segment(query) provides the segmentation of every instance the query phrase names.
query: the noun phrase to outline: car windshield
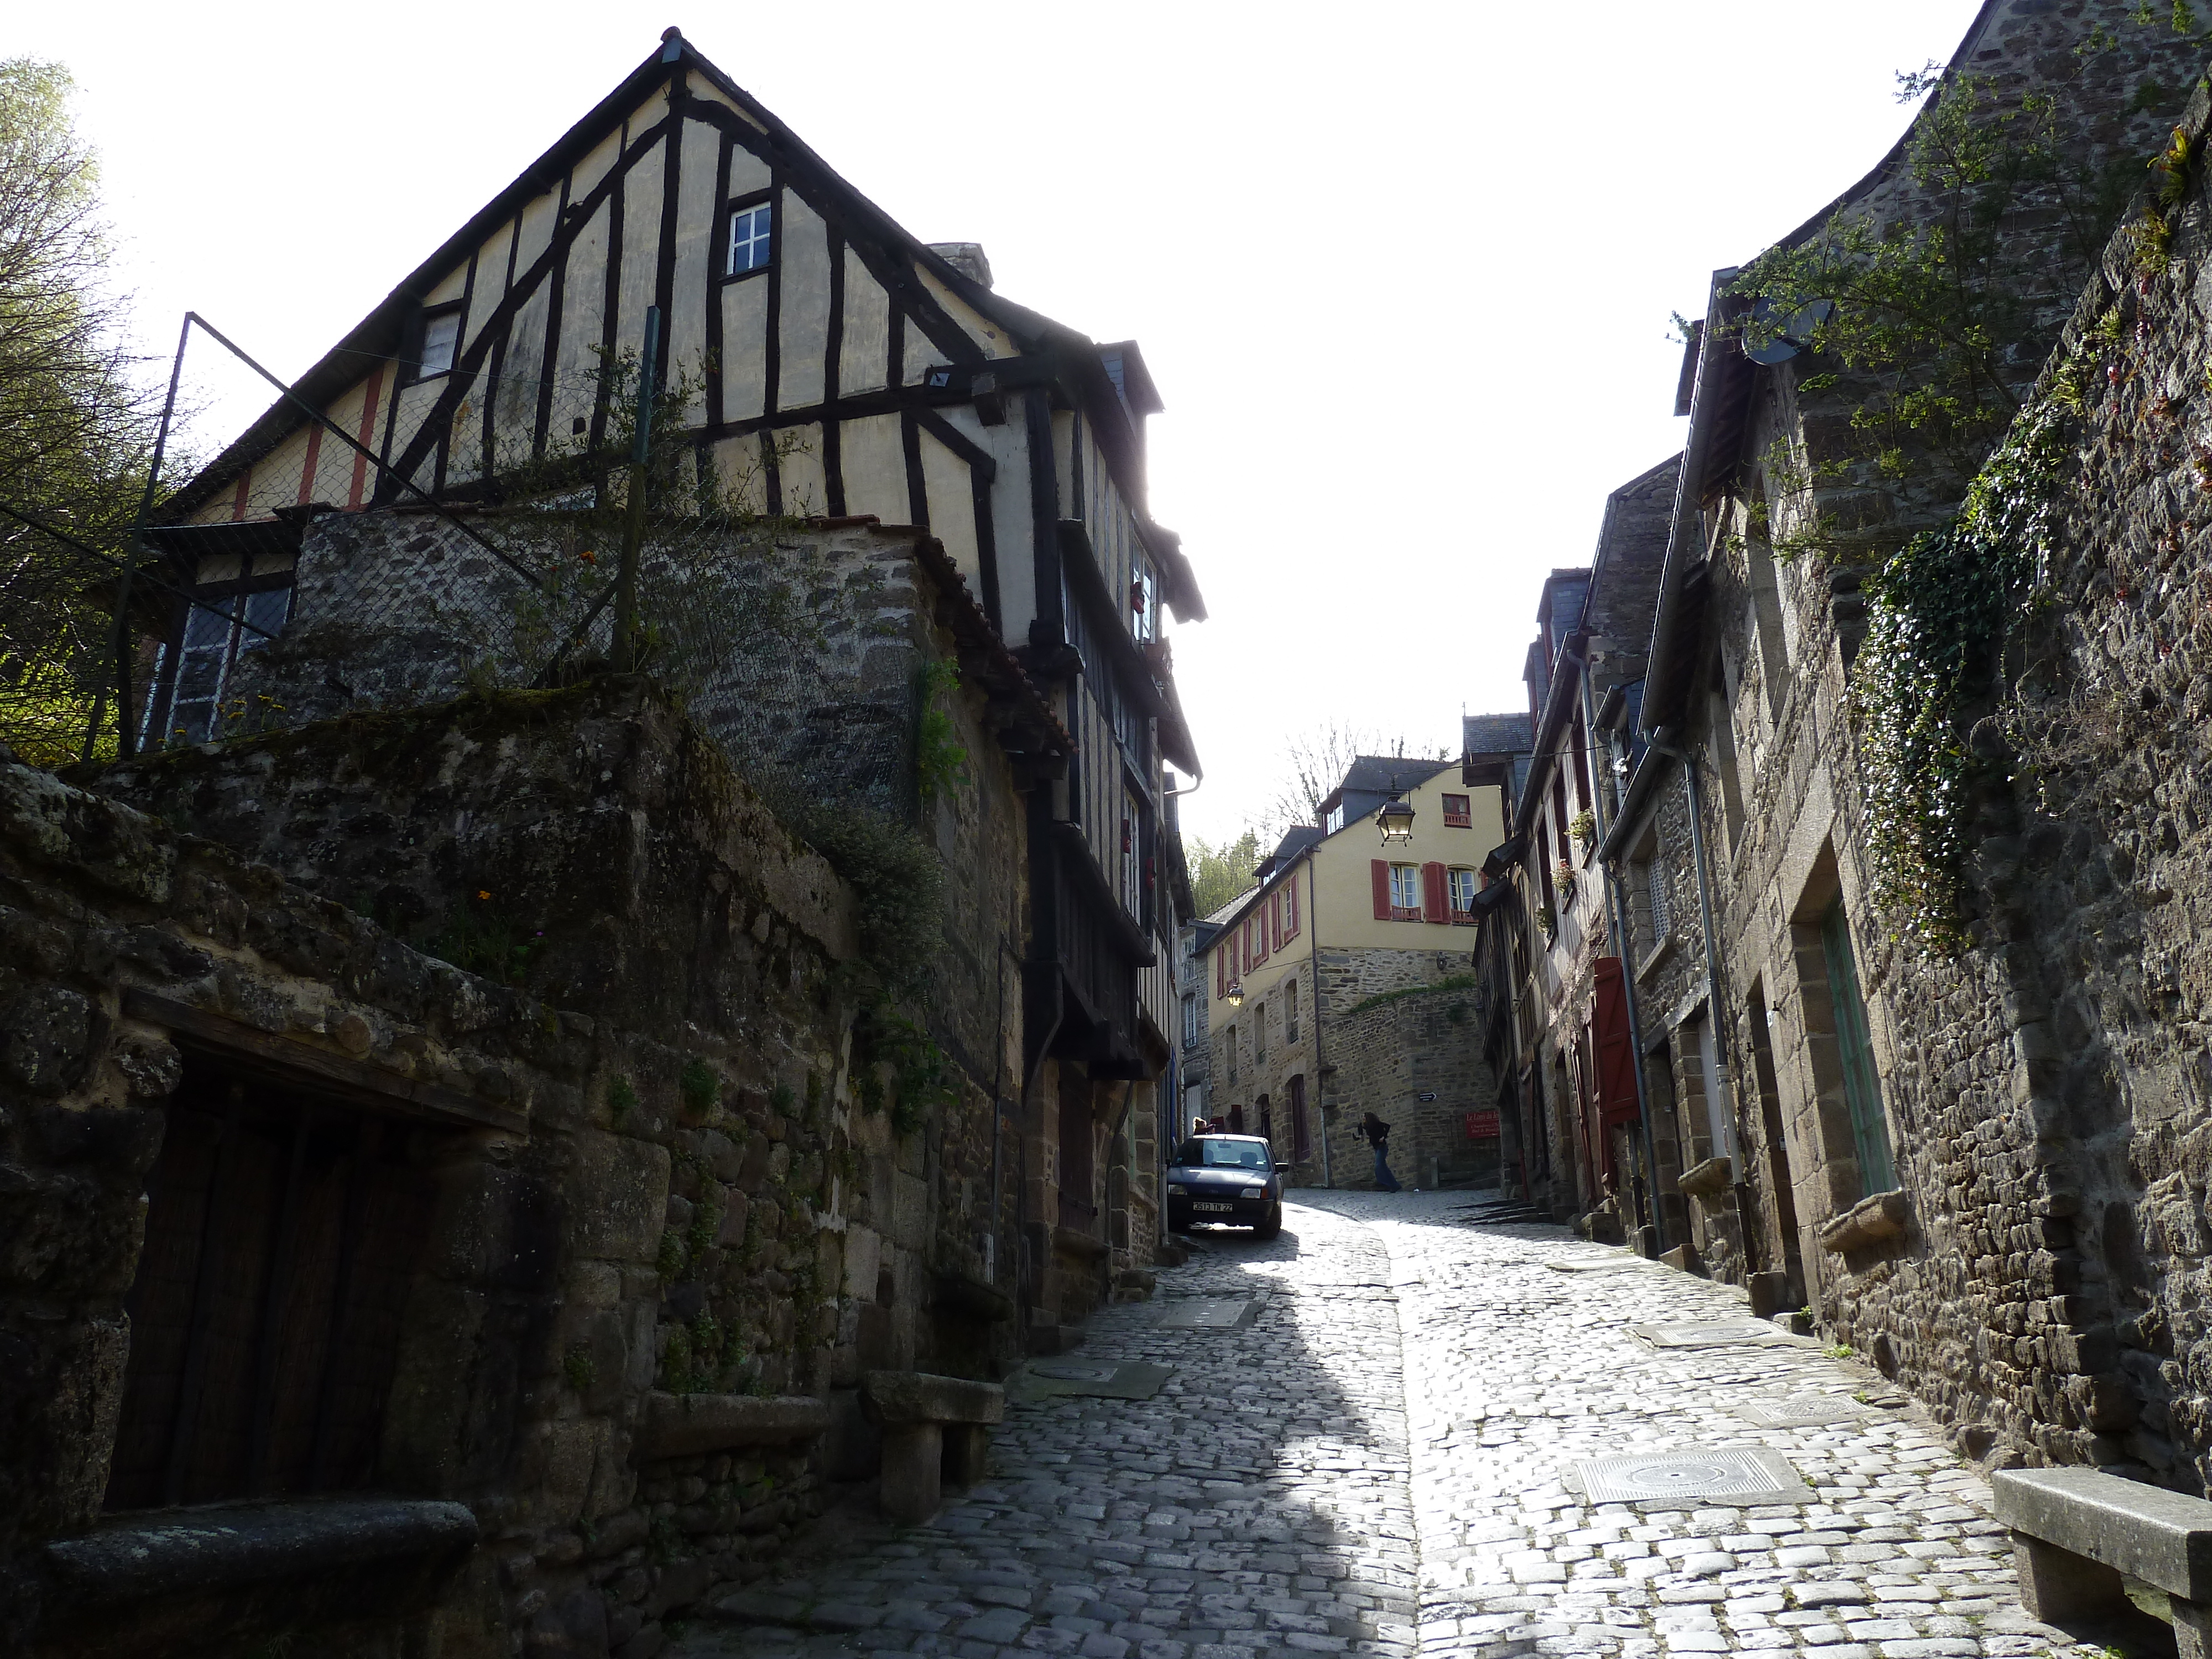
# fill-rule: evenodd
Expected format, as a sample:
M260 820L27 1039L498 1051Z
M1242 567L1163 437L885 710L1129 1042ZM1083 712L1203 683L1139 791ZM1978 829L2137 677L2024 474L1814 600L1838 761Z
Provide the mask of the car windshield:
M1242 1168L1261 1171L1272 1170L1272 1164L1266 1144L1256 1140L1240 1140L1209 1138L1194 1138L1186 1141L1178 1152L1176 1162L1182 1167Z

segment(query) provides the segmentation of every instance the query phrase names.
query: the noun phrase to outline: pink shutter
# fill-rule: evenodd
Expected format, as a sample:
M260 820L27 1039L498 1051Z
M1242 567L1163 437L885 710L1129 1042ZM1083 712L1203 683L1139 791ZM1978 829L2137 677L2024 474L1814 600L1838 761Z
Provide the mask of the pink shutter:
M1386 921L1392 919L1390 865L1386 860L1374 860L1370 861L1374 914L1375 919Z
M1434 924L1448 924L1450 921L1445 866L1438 862L1429 862L1421 866L1422 889L1425 921Z

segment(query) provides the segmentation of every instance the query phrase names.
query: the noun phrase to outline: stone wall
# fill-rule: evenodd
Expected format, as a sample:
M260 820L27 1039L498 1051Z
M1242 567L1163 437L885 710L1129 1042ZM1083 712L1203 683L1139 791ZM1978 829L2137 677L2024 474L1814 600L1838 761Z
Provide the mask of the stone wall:
M129 1383L145 1190L172 1116L238 1077L274 1110L331 1099L411 1124L398 1173L426 1194L419 1261L380 1264L403 1287L374 1473L380 1491L465 1504L478 1540L441 1601L398 1621L444 1653L634 1651L655 1644L661 1615L762 1570L821 1503L823 1479L869 1470L850 1387L866 1365L992 1372L1013 1357L1012 1310L981 1274L991 1229L990 1094L966 1082L912 1134L896 1132L896 1075L876 1109L854 1086L853 970L866 951L852 890L737 780L716 745L643 684L614 682L352 718L161 757L85 778L100 795L18 766L0 772L0 1148L21 1202L0 1311L9 1348L6 1502L0 1504L9 1640L78 1651L102 1620L122 1652L149 1607L66 1605L40 1546L97 1522ZM826 1418L793 1445L655 1431L655 1401L744 1414L784 1395ZM301 1599L268 1595L235 1639L298 1624Z
M1718 854L1731 1072L1753 1207L1742 1267L1802 1273L1823 1322L1951 1420L1962 1451L2008 1460L2123 1465L2193 1492L2212 1477L2212 1394L2198 1374L2209 1332L2197 1310L2211 1105L2204 1033L2212 972L2199 920L2212 856L2197 791L2204 725L2203 404L2212 344L2203 275L2212 252L2201 178L2194 182L2164 270L2142 269L2128 234L2116 239L2058 356L2086 347L2092 388L2069 438L2047 582L1980 710L1967 951L1932 960L1904 942L1874 899L1861 767L1846 715L1857 605L1823 579L1797 584L1796 652L1762 651L1743 569L1716 572L1714 646L1729 672L1743 802L1740 829L1709 780L1705 828ZM1899 1194L1889 1218L1869 1213L1874 1188L1842 1113L1829 975L1816 923L1840 896L1866 996ZM2202 94L2185 122L2193 137L2207 126ZM2087 335L2109 310L2118 312L2113 337ZM1763 1134L1770 1095L1784 1134Z
M1465 951L1322 948L1316 972L1322 1006L1320 1130L1328 1137L1328 1164L1334 1186L1372 1187L1374 1160L1358 1126L1369 1110L1392 1126L1392 1170L1406 1187L1425 1184L1434 1164L1449 1179L1470 1182L1480 1176L1464 1129L1464 1113L1496 1105L1495 1083L1480 1059L1473 1012L1473 939ZM1438 1096L1433 1103L1418 1099L1424 1091Z
M1496 1141L1470 1142L1464 1126L1467 1113L1497 1109L1499 1097L1493 1074L1480 1057L1473 988L1462 981L1397 992L1363 1007L1355 1003L1330 1018L1328 1032L1330 1158L1336 1186L1364 1188L1373 1186L1373 1156L1358 1127L1364 1114L1370 1110L1391 1127L1389 1158L1393 1172L1405 1187L1497 1185Z

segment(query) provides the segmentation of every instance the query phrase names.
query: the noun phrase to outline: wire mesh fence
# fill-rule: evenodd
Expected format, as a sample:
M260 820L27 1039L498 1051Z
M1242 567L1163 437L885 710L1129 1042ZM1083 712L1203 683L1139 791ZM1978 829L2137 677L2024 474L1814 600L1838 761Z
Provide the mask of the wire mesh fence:
M790 456L768 439L706 443L697 425L701 368L677 365L642 398L639 355L607 353L585 372L459 388L434 451L406 477L386 461L365 417L356 432L304 404L173 490L155 489L148 521L128 526L65 526L0 495L0 742L39 765L234 738L365 708L402 708L479 690L552 687L614 665L646 671L684 698L698 721L756 778L816 799L861 799L902 817L911 809L916 690L910 607L886 588L889 561L793 515L768 512L764 474ZM206 350L244 353L203 324ZM623 568L632 572L634 602L621 597Z

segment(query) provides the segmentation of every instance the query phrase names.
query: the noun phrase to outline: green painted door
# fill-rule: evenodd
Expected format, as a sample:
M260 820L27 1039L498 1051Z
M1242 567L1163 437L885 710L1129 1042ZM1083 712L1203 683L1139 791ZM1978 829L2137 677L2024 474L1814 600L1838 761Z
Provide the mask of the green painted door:
M1896 1179L1877 1073L1874 1064L1869 1027L1844 911L1839 898L1826 914L1820 925L1847 1103L1863 1182L1862 1195L1894 1188Z

